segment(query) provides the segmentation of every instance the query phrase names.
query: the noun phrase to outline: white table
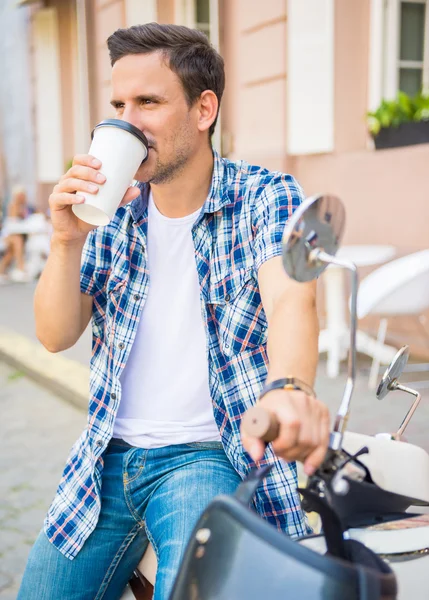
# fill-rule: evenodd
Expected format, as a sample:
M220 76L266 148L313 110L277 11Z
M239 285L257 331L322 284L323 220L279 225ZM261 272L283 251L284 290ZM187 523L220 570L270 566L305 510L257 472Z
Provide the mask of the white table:
M349 319L346 319L345 308L346 303L344 277L348 275L348 271L335 265L330 265L325 271L323 275L325 294L326 328L321 331L319 337L319 352L327 352L327 376L333 378L339 375L340 361L346 359L350 345L350 338ZM388 245L351 245L341 247L337 253L337 257L355 263L357 267L374 265L386 262L395 256L395 247ZM357 350L372 357L377 356L382 364L388 364L396 353L397 349L387 345L381 345L374 339L362 331L357 330L356 339Z

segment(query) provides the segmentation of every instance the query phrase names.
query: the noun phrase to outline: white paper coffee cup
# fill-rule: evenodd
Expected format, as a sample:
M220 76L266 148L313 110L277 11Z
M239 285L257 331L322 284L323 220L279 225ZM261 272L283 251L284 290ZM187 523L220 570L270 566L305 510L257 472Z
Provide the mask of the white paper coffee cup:
M115 119L107 119L95 126L92 135L92 142L88 153L100 160L102 164L100 170L106 177L105 183L99 186L98 194L93 194L80 191L77 193L85 197L85 203L72 205L72 210L78 218L90 224L100 226L108 224L113 217L120 203L142 162L147 159L148 149L148 143L143 133L136 127L128 122Z

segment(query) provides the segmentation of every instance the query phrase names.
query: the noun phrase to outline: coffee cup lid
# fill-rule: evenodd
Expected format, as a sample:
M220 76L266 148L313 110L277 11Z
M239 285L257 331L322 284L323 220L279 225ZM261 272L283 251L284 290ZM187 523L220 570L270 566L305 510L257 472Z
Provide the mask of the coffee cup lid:
M129 122L117 119L106 119L101 122L95 126L93 132L92 130L91 139L93 138L95 130L100 127L107 126L111 126L119 128L129 132L139 139L145 146L147 149L148 145L148 142L144 134L136 127Z

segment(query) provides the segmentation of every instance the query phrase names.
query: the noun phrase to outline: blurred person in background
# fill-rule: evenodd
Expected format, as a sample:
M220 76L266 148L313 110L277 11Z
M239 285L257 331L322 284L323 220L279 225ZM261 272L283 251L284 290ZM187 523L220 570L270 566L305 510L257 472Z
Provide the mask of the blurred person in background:
M29 213L27 203L25 188L20 185L15 185L12 190L11 200L5 212L0 234L2 239L2 244L4 251L2 258L0 260L0 283L4 283L10 280L16 282L25 282L31 280L26 270L25 259L25 249L26 235L23 231L23 224Z

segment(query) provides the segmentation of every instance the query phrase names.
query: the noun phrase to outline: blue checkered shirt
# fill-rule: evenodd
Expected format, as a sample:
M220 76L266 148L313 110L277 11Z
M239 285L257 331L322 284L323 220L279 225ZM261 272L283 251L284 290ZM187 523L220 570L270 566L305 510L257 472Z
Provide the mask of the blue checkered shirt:
M303 198L302 190L292 176L250 165L243 161L234 162L221 158L215 153L214 168L210 193L192 230L200 289L200 296L208 342L209 382L214 414L226 454L239 475L244 478L254 464L242 447L239 428L242 415L256 400L267 375L267 321L261 301L257 276L258 269L266 261L282 253L281 241L285 223ZM92 330L93 334L90 376L89 418L87 427L72 448L56 494L45 520L45 531L50 541L68 558L74 558L96 526L100 511L100 492L103 469L103 454L110 440L121 396L120 376L127 362L148 292L149 278L146 255L148 218L147 207L149 187L141 183L141 196L125 207L120 208L110 223L91 232L84 247L81 272L81 291L93 297ZM259 514L278 528L294 536L304 534L307 530L297 491L296 466L277 459L269 445L263 463L273 464L273 468L256 493L254 503Z

